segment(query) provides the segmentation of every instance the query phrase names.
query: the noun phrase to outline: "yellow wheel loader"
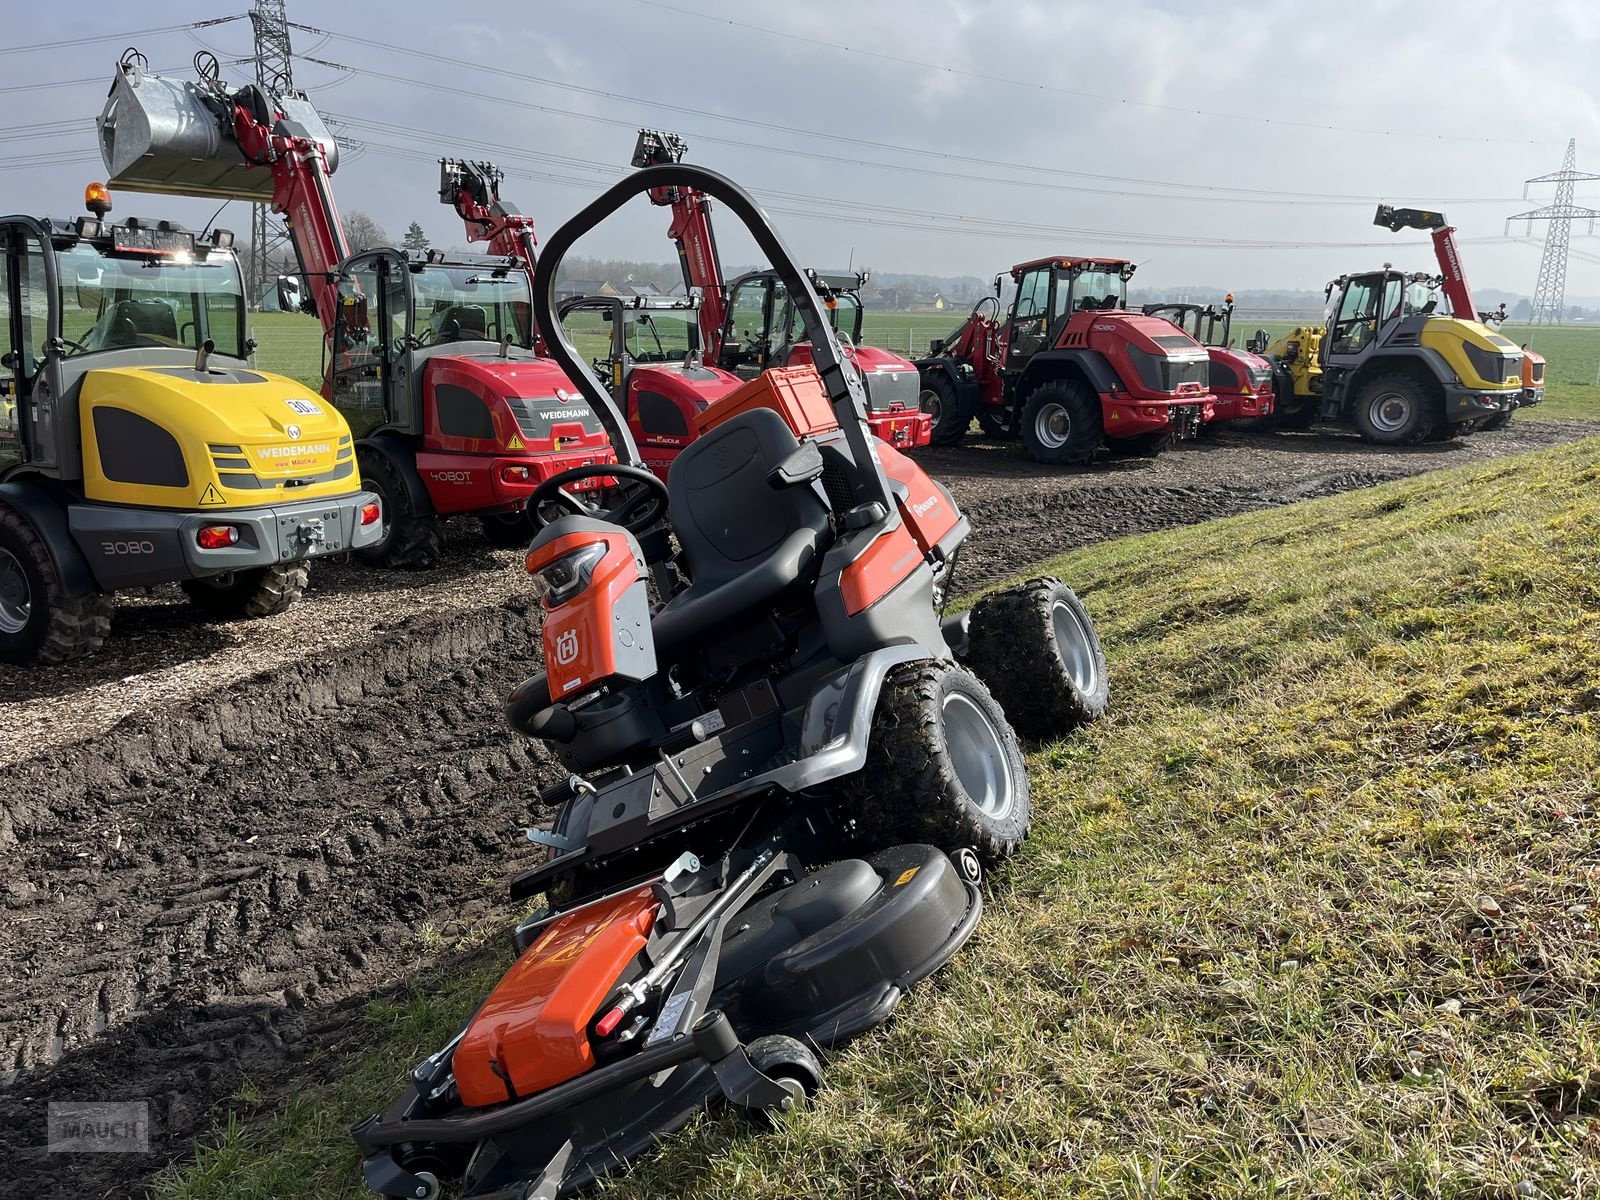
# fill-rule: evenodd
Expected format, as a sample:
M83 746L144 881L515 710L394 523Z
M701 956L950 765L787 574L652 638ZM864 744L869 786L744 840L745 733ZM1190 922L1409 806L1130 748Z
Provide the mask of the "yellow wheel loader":
M362 548L381 536L378 497L360 489L349 428L333 407L295 381L250 368L243 279L226 230L201 237L171 222L135 218L112 222L107 189L91 184L86 197L90 215L67 221L18 216L0 219L0 314L8 346L0 362L0 661L23 665L60 663L96 650L109 631L112 592L178 581L201 611L213 617L269 615L286 609L304 590L310 558Z

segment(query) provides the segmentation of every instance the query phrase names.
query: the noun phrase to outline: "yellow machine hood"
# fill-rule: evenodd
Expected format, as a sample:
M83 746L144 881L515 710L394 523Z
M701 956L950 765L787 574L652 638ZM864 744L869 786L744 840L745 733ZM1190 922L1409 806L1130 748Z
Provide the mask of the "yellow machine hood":
M92 370L85 376L79 400L83 432L85 488L91 499L153 507L223 509L344 495L359 489L350 429L333 407L298 383L283 377L240 367L197 371L187 366L127 366Z

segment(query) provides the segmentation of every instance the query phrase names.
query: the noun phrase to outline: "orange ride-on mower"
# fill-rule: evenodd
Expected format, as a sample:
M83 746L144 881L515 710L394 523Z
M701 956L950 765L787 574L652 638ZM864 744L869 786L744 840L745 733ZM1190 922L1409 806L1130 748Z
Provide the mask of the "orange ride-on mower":
M623 465L580 468L616 479L615 508L602 512L548 480L531 508L543 525L527 556L544 609L545 670L518 687L507 706L513 726L544 740L572 775L544 798L560 806L552 828L529 831L551 856L514 883L514 893L548 898L515 931L516 962L455 1039L415 1068L401 1098L354 1129L368 1184L383 1196L428 1198L450 1182L462 1196L552 1200L623 1163L718 1097L759 1115L799 1104L821 1084L820 1052L887 1019L907 989L950 959L978 922L980 870L1012 855L1029 830L1029 786L1013 724L1056 736L1104 711L1107 671L1091 622L1064 584L1043 579L991 598L971 613L941 617L936 605L969 528L946 490L867 432L861 387L809 283L752 199L728 179L700 168L669 164L643 170L615 185L550 238L535 274L535 312L552 354L604 420ZM571 245L630 198L662 185L700 188L741 218L803 309L814 365L765 373L710 409L665 483L641 467L624 418L555 319L554 280ZM669 541L643 536L665 515L679 547L675 571L658 571ZM653 574L664 602L652 609L646 580Z

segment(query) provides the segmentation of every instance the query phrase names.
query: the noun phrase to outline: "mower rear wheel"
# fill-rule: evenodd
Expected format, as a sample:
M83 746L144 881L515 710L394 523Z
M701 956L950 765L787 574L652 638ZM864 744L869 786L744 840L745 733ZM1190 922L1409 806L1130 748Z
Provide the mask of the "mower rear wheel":
M12 508L0 504L0 662L24 666L53 666L80 658L99 649L111 630L112 599L103 593L74 596L65 595L56 565L42 537L28 520Z
M357 558L368 565L389 569L425 570L436 566L443 556L444 536L441 522L432 514L417 514L399 469L386 455L361 447L358 451L358 460L363 488L377 494L381 504L383 533L379 541L355 552Z
M955 387L949 378L941 374L935 374L925 380L920 394L919 409L931 416L931 444L938 446L956 445L965 436L970 420L963 418Z
M1029 785L1018 741L1000 706L974 674L954 663L925 660L896 667L885 681L877 701L866 765L846 786L842 816L853 822L867 849L873 850L904 842L923 842L948 851L972 846L983 864L992 865L1013 856L1027 835L1031 813Z
M1074 592L1058 578L1042 577L984 598L974 607L969 620L967 649L963 660L986 685L1014 727L1025 736L1038 740L1060 737L1104 715L1109 703L1109 678L1105 656L1093 622Z
M1414 445L1430 439L1441 419L1434 397L1410 374L1390 371L1377 376L1366 383L1356 397L1353 408L1354 422L1364 442L1382 445Z
M1100 448L1103 430L1098 399L1081 382L1064 380L1042 384L1030 394L1022 411L1021 436L1029 457L1038 462L1054 465L1081 465L1089 463Z
M182 589L207 618L223 620L267 617L284 612L302 596L309 579L309 566L304 560L230 572L181 582Z
M816 1096L821 1088L823 1071L819 1061L810 1048L796 1039L782 1035L768 1035L746 1044L745 1051L751 1065L789 1093L787 1104L777 1109L747 1109L745 1114L757 1125L769 1129L775 1127L782 1113L804 1105Z

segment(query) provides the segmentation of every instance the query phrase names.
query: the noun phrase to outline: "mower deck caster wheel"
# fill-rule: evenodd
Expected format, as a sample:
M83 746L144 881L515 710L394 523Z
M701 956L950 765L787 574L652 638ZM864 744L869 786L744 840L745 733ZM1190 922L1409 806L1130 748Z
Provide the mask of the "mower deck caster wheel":
M971 848L963 847L951 853L950 857L962 879L969 883L976 885L982 882L983 872L981 863L976 853Z
M755 1039L744 1048L751 1065L787 1092L786 1098L775 1107L747 1109L746 1114L751 1121L763 1128L775 1128L783 1113L804 1105L819 1092L822 1080L822 1068L815 1054L804 1043L785 1035L772 1035Z

